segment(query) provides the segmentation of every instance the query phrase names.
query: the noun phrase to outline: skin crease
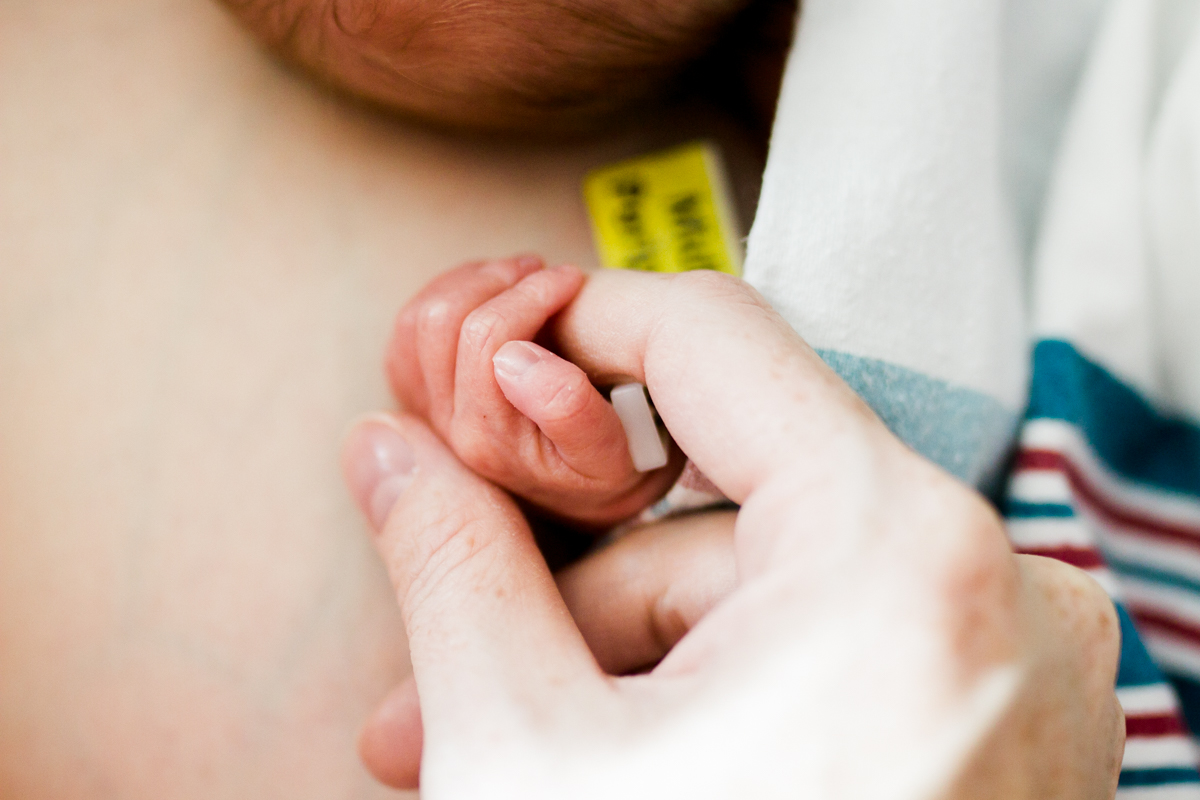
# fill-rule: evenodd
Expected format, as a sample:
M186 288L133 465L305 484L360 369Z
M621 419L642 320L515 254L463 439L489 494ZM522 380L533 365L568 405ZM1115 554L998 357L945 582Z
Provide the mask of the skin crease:
M366 773L356 755L361 722L409 668L395 597L336 470L340 440L354 416L392 403L380 365L392 320L405 301L437 274L469 259L531 250L588 267L594 257L578 184L587 169L694 136L716 135L738 176L761 171L739 126L706 110L668 109L617 135L559 145L529 145L431 133L335 99L272 61L223 8L204 0L43 0L0 4L0 424L0 795L25 800L394 798ZM753 178L738 196L755 197Z

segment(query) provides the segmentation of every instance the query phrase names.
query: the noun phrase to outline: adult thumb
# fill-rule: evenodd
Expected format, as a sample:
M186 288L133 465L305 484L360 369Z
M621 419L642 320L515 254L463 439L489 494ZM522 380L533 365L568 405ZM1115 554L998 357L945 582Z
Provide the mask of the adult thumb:
M343 450L343 467L349 488L377 534L375 541L395 589L405 623L425 731L426 759L440 742L476 735L490 739L528 716L561 708L559 693L588 680L600 682L601 673L570 616L521 512L505 493L467 470L422 422L413 417L380 415L360 421L350 432Z

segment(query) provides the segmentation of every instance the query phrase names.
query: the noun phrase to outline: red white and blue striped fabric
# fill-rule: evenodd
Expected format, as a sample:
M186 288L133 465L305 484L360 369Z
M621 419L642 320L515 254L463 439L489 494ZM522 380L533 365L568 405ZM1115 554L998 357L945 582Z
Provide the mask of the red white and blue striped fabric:
M1005 498L1005 512L1010 536L1017 551L1057 558L1086 570L1102 584L1117 603L1122 623L1122 657L1117 689L1127 720L1127 742L1118 796L1122 800L1200 798L1197 749L1183 717L1200 720L1200 428L1186 420L1163 416L1134 391L1064 341L1041 341L1035 351L1030 407L1019 438L1019 448Z

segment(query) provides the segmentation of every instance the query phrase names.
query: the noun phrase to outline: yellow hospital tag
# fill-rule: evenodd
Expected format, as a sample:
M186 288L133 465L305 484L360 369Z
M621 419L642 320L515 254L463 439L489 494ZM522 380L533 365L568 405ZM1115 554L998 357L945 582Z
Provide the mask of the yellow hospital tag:
M700 141L593 170L585 177L583 189L601 263L607 267L662 272L682 272L697 269L712 269L740 276L742 262L741 243L720 158L712 145Z

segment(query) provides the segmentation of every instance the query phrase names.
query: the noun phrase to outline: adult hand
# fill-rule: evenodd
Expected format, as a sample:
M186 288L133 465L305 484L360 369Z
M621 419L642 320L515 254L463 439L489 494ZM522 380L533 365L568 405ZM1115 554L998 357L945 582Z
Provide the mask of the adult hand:
M1068 566L1010 553L1000 522L980 498L903 447L762 301L744 285L709 273L666 278L613 273L593 278L560 325L561 347L596 378L623 373L645 381L675 439L717 486L741 505L732 541L738 585L691 628L649 674L613 679L598 666L539 554L523 518L507 496L465 470L421 423L405 417L364 422L350 435L345 458L351 487L373 523L404 614L424 724L423 797L796 797L1101 797L1113 794L1123 741L1122 717L1113 692L1118 646L1113 607L1093 581ZM582 618L594 620L608 597L584 600L569 591ZM393 729L412 732L413 709L392 703ZM412 738L394 741L397 761L412 753Z

